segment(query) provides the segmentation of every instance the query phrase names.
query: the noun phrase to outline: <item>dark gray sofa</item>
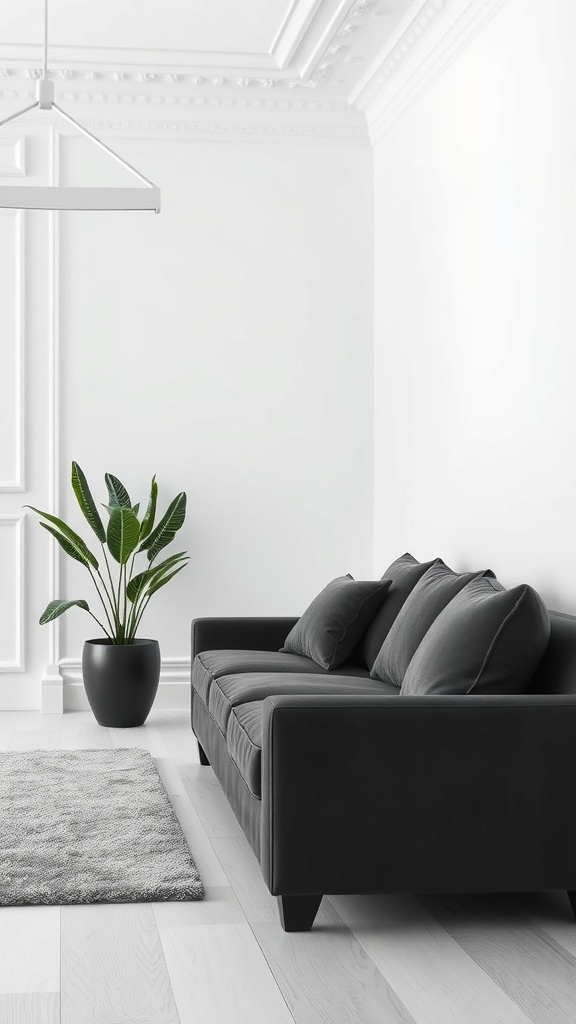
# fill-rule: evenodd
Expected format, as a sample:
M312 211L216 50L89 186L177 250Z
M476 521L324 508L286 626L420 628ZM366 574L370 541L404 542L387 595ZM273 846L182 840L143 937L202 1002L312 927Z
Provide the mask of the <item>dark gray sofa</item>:
M576 910L576 820L570 809L576 794L576 617L552 612L549 646L526 694L510 696L400 696L396 687L370 678L367 667L351 662L329 673L303 657L277 653L296 618L202 618L192 622L192 727L199 743L201 763L211 765L259 861L268 889L279 898L281 923L286 930L309 930L323 894L394 892L500 892L566 889Z

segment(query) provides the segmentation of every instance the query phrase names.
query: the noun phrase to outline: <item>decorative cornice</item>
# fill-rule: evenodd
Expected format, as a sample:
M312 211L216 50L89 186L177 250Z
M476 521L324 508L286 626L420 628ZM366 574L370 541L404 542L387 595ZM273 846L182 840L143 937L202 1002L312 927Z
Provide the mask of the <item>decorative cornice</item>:
M311 72L306 74L295 74L295 68L287 69L285 74L263 74L251 68L239 70L219 69L218 73L200 73L196 70L152 71L127 67L111 70L61 67L48 73L50 78L78 83L100 83L103 87L117 82L131 86L146 85L177 86L190 89L255 90L277 90L300 91L313 90L328 82L341 61L347 57L352 43L366 25L367 17L374 12L381 0L353 0L344 16L315 58ZM37 80L42 74L41 66L0 66L0 78Z
M135 131L159 133L180 133L193 136L232 137L237 136L259 138L284 138L346 140L369 144L369 129L362 127L354 128L350 127L314 125L306 126L211 122L150 122L85 120L85 125L93 131Z
M83 116L82 123L96 134L110 132L125 134L172 136L176 138L205 138L269 140L275 139L310 140L332 142L345 142L357 145L370 145L369 130L364 125L321 124L317 123L299 124L247 122L243 120L209 121L158 120L89 118ZM41 113L33 112L26 115L26 123L31 126L40 125L54 129L58 134L71 134L72 130L61 122L53 113L47 111Z
M407 107L465 48L490 19L503 7L507 0L428 0L420 15L428 14L426 24L420 23L420 31L413 30L407 33L400 44L380 56L378 69L372 67L357 91L356 106L366 114L372 144L376 144L388 128Z
M313 99L302 96L297 98L279 95L237 94L233 93L214 95L207 92L194 95L184 94L174 94L98 91L84 89L67 89L58 93L57 98L65 103L74 103L123 107L165 107L173 109L184 108L217 108L243 110L269 110L284 111L337 112L343 114L350 114L355 112L344 99L330 99L319 95ZM4 87L0 86L0 101L26 101L35 99L36 93L34 89Z
M430 30L432 23L450 4L451 0L427 0L413 18L405 19L391 39L351 95L350 99L358 109L364 110L379 92L386 81L411 55L426 33Z

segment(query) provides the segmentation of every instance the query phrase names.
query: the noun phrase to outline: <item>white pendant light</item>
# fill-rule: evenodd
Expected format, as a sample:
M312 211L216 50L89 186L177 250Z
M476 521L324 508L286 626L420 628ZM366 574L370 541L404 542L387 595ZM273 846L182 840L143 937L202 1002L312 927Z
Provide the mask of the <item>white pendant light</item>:
M80 187L46 186L0 186L0 208L32 210L111 210L115 211L150 210L160 213L160 189L62 109L54 101L54 83L47 78L48 14L48 0L45 0L44 51L43 77L38 81L37 98L36 102L0 121L0 127L34 109L55 110L59 116L72 125L142 182L145 187Z

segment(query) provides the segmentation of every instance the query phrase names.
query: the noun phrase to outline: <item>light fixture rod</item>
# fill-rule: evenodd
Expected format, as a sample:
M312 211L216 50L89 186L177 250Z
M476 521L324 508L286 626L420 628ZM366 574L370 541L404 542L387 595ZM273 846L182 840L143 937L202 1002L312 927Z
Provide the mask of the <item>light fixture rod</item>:
M48 50L48 0L45 0L44 9L44 51L43 74L44 80L47 76Z
M76 127L82 133L118 162L122 166L131 172L138 178L148 186L152 188L157 188L152 181L143 175L132 165L125 160L103 142L86 128L63 110L55 102L52 107L67 121Z
M13 114L12 114L0 121L0 127L12 120L21 116L35 108L39 106L37 100L36 102L25 108Z

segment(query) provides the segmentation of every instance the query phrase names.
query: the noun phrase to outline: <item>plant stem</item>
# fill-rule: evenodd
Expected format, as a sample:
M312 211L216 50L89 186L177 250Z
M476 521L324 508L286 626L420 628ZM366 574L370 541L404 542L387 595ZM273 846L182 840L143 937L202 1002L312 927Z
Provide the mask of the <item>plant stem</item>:
M108 590L106 583L99 569L97 573L102 585L102 588L106 597L108 600L114 621L116 622L117 618L113 601ZM108 620L111 626L112 625L103 597L100 595L105 610L107 615Z
M109 615L104 599L101 593L95 576L91 568L88 568L95 587L101 602L112 634L114 633L114 627ZM103 631L107 632L106 630Z
M148 595L143 601L136 620L134 628L134 636L138 628L143 615L150 600L151 596L152 595Z
M107 630L97 617L89 610L89 615L96 621L102 630L108 638L112 643L114 642L113 637Z
M119 617L117 604L116 603L114 586L106 549L102 543L102 548L105 562L110 583L110 592L109 599L114 611L114 616L117 629L118 627L118 621Z
M118 577L118 589L116 601L118 612L118 630L117 643L124 643L124 625L121 619L120 613L121 597L122 575L122 565L120 565Z

